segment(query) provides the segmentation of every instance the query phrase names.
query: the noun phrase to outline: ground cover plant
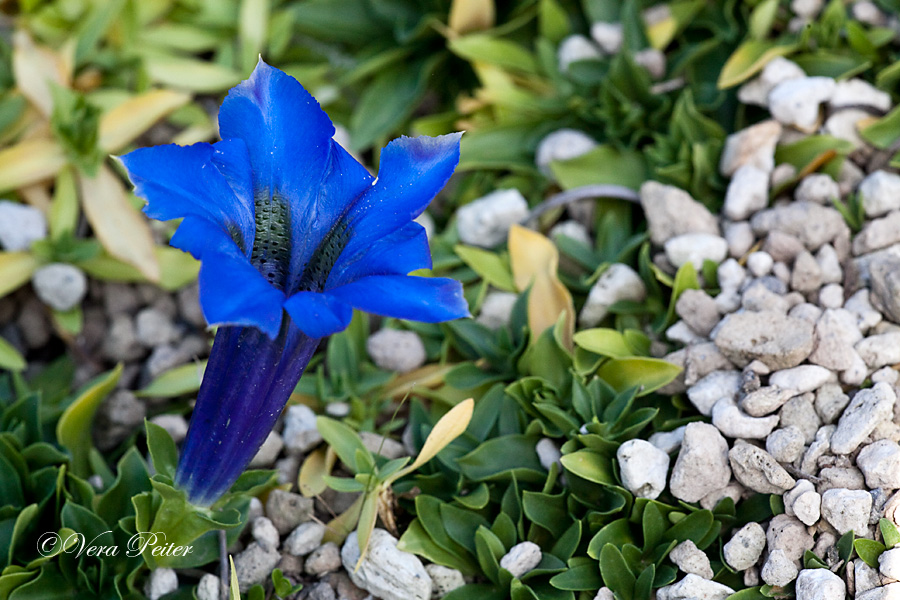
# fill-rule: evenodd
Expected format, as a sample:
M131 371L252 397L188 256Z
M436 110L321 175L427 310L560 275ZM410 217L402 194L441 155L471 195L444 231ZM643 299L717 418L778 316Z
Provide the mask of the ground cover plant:
M0 4L0 582L0 598L336 598L563 599L888 597L898 589L900 456L898 253L900 249L900 120L897 101L900 7L894 0L674 0L469 2L461 0L35 0ZM390 140L401 135L437 137L460 148L429 193L437 196L408 232L430 250L432 269L421 255L397 250L398 277L453 289L453 310L402 311L416 294L390 285L394 302L371 290L343 306L284 305L310 345L304 375L268 423L248 426L262 446L224 454L210 428L188 431L188 417L215 413L236 377L272 368L256 355L207 365L215 324L221 356L247 344L227 333L237 322L262 346L280 344L262 283L244 298L208 290L242 279L235 265L211 274L210 250L184 241L200 220L182 204L163 205L182 184L175 172L222 138L269 142L282 164L296 164L310 138L277 119L270 132L238 118L223 98L234 85L265 106L254 68L297 78L336 126L332 148L365 186L393 181ZM151 165L154 145L193 145L163 170ZM416 138L394 143L425 163L433 147ZM228 439L248 403L237 401L218 429ZM303 292L311 304L333 290L324 279ZM276 279L311 261L295 257L272 271ZM431 183L427 169L395 189ZM249 153L247 161L258 176L266 152ZM301 191L341 188L330 180Z

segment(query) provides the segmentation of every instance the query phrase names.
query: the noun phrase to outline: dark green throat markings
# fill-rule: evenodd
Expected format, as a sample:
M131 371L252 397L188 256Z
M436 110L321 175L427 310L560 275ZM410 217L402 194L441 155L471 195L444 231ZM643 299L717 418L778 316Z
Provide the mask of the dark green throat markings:
M324 237L299 275L299 280L289 281L292 247L290 212L285 199L277 194L269 197L268 193L259 193L255 199L255 218L256 232L250 258L251 264L264 275L271 284L289 294L299 291L322 291L330 273L341 253L349 240L349 228L339 221Z

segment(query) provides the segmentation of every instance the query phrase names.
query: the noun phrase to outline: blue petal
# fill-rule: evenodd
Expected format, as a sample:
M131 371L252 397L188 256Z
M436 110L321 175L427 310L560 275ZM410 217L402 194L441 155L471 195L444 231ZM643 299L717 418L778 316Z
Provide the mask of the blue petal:
M194 216L213 222L234 238L244 251L252 245L255 228L253 214L252 197L243 196L228 184L230 180L240 189L250 181L249 163L240 161L240 149L234 144L201 144L189 146L167 145L138 149L120 158L135 186L135 193L149 202L143 210L148 216L162 220ZM213 161L217 154L230 159L231 163L227 178L220 172Z
M432 258L425 229L416 222L411 222L396 231L377 241L354 256L341 255L331 272L325 287L326 290L346 284L366 276L393 274L405 275L412 271L423 268L430 269L432 265Z
M285 298L283 293L274 287L254 268L231 240L208 221L196 218L187 218L182 222L171 241L173 246L189 251L197 258L202 258L199 277L200 301L204 316L210 325L241 325L258 327L272 339L277 335L283 316L282 306Z
M304 267L324 236L347 208L348 204L370 186L372 177L359 163L331 139L334 133L333 125L316 101L296 80L260 60L251 77L231 90L222 105L219 114L220 135L224 138L240 138L247 146L253 170L254 196L258 202L277 196L289 206L292 239L289 289L295 285Z
M353 232L353 236L345 251L350 256L369 246L375 241L395 231L421 214L433 198L444 186L452 174L459 160L459 143L461 132L432 138L424 136L413 138L403 137L393 141L385 147L381 154L381 163L377 180L351 208L346 220Z
M343 330L348 326L352 318L352 307L345 303L327 294L305 291L294 294L285 302L284 306L296 326L307 335L312 338L321 338Z
M469 316L468 306L464 297L461 282L447 278L433 278L397 275L382 275L366 277L349 284L329 290L328 294L358 309L384 316L432 323L445 321Z

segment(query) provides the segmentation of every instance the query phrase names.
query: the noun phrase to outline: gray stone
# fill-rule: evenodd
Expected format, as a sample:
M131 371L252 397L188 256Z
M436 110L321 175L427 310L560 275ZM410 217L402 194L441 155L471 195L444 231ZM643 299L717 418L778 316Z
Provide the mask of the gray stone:
M543 468L549 471L553 465L559 463L562 455L559 449L551 438L543 438L536 443L535 451ZM663 487L665 484L665 475L663 478Z
M796 236L777 230L772 230L767 235L763 245L762 250L770 255L774 261L785 263L791 263L805 248L802 242Z
M817 261L809 252L805 251L797 255L794 265L791 277L791 288L802 293L809 293L818 290L822 283L821 271Z
M765 386L748 394L741 399L740 404L741 408L748 414L755 417L761 417L774 412L783 406L789 399L797 394L795 390L784 389L774 386Z
M648 72L653 80L657 80L662 79L666 73L666 55L661 51L655 48L645 48L634 53L632 58L636 64L645 68Z
M690 599L703 600L724 600L735 592L732 588L716 582L708 580L694 574L688 574L681 580L671 585L659 588L656 595L657 600L686 600Z
M510 227L525 220L528 215L528 203L517 189L500 189L459 208L457 212L457 229L461 241L466 244L487 248L491 248L501 244L506 240Z
M593 243L590 234L586 226L578 221L569 219L558 223L551 228L549 232L548 237L558 244L557 239L560 237L565 237L580 243L592 249Z
M597 146L597 142L591 137L582 131L568 128L563 128L552 132L546 136L539 142L535 155L535 163L539 170L546 176L551 176L550 163L554 161L563 161L575 158L588 152Z
M845 584L839 576L826 569L803 569L798 575L795 586L796 600L843 600L845 596Z
M832 108L851 106L869 106L884 112L889 111L892 107L890 95L886 92L878 89L862 79L854 78L838 81L831 99L829 103Z
M800 469L803 474L814 475L818 469L818 459L830 450L830 439L837 426L831 425L826 425L819 428L814 437L814 439L809 445L801 461Z
M752 165L766 172L771 172L775 167L774 151L782 132L782 125L774 120L768 120L752 126L728 136L720 159L719 168L721 175L730 176L734 174L738 168L744 165Z
M695 332L704 337L708 337L712 330L719 321L720 316L714 300L705 292L701 290L688 289L683 291L676 302L676 312Z
M890 549L885 551L878 557L879 571L883 577L893 580L900 580L900 549Z
M864 535L867 527L872 506L872 497L868 491L836 488L826 490L822 495L821 511L822 517L842 535L852 530L859 535Z
M786 427L780 428L772 432L766 439L766 451L776 460L781 463L792 463L801 457L805 448L805 437L801 430L795 426L791 425Z
M113 317L108 333L103 342L102 351L105 358L114 361L130 361L141 357L144 353L144 349L138 344L133 321L128 315L122 314Z
M840 418L837 428L830 441L832 452L836 454L848 454L854 451L874 429L879 423L892 417L896 398L893 388L885 383L879 383L871 388L858 391Z
M400 442L372 432L362 431L358 434L366 448L374 454L378 454L392 460L409 455L406 450Z
M822 276L822 280L824 284L843 282L843 267L835 249L831 244L825 244L816 252L816 259L819 265Z
M307 452L323 441L316 425L316 414L308 407L301 404L289 406L285 413L282 437L286 448L290 453L301 454Z
M356 532L351 533L344 544L341 553L342 563L354 584L383 600L429 600L432 590L432 580L419 558L412 554L397 549L397 540L383 529L375 528L370 536L368 550L364 559L359 561L361 554Z
M858 354L865 362L868 367L872 369L877 369L885 366L897 364L900 360L900 332L895 331L877 335L873 335L861 340L856 344L855 349Z
M44 239L47 235L47 225L45 217L41 211L33 207L6 200L0 200L0 247L9 252L16 252L28 250L33 242Z
M432 580L432 592L431 599L437 599L442 598L450 592L466 584L462 574L459 570L435 564L427 564L425 568Z
M806 76L803 70L795 63L783 57L776 57L766 64L759 76L744 84L738 89L738 98L742 104L751 104L766 107L768 95L775 86L783 81L802 78Z
M280 535L285 535L293 530L299 525L310 520L312 516L314 504L313 499L278 489L274 489L269 495L265 507L266 516L270 519Z
M668 454L679 448L683 439L686 426L682 425L674 430L665 432L658 432L654 433L649 437L648 441L659 449Z
M751 164L740 166L734 173L727 189L723 209L723 213L729 218L736 221L741 221L746 219L756 212L763 209L768 205L769 179L769 173Z
M858 559L853 562L855 597L858 598L865 592L882 585L881 577L877 569L870 567L862 559Z
M382 369L402 373L410 372L423 365L427 358L424 344L418 334L412 331L405 331L394 329L382 329L368 337L366 344L367 352L377 366Z
M246 592L254 585L262 583L271 573L281 559L281 554L275 549L268 549L263 547L257 542L252 542L247 548L234 557L234 568L241 592Z
M197 600L220 600L220 582L219 577L209 573L205 573L201 578L196 589L196 594Z
M731 471L728 460L728 444L717 429L711 425L698 422L694 422L687 425L679 454L670 477L670 491L676 498L689 502L696 502L708 494L727 485L731 477Z
M749 568L757 563L766 545L766 534L762 527L756 522L750 522L737 531L723 547L723 553L726 563L734 570L741 571Z
M814 395L809 393L800 396L796 396L788 401L781 409L779 413L780 419L780 423L782 427L795 426L803 433L805 442L810 443L814 440L819 427L821 424L813 405Z
M323 524L313 521L309 521L296 527L285 540L283 544L283 550L294 556L305 556L320 546L323 538L326 532L326 528Z
M854 363L854 345L863 337L856 325L856 318L850 311L840 308L828 308L817 321L815 330L816 340L816 347L809 358L810 362L832 370L841 371L852 367Z
M676 187L662 184L654 181L647 181L640 188L640 201L647 219L651 240L655 244L661 246L671 238L690 233L707 233L715 236L719 236L719 227L716 219L705 206L697 202L686 192Z
M600 49L589 39L585 35L575 34L566 37L560 43L557 52L557 59L560 72L566 73L572 63L584 60L599 60L602 55Z
M877 170L864 178L858 189L859 198L867 217L875 217L883 215L894 210L900 209L900 175L882 170Z
M670 238L666 241L664 247L666 256L670 263L677 268L690 262L698 272L702 268L705 261L710 261L714 263L719 263L727 257L728 251L727 241L722 236L706 233L687 233Z
M835 90L835 81L827 77L806 77L795 79L790 79L777 84L770 92L767 99L767 105L773 117L783 124L793 126L806 133L812 133L818 125L820 104L827 102L832 96Z
M671 550L668 557L680 570L686 573L697 575L705 579L711 580L714 576L709 559L705 553L698 549L694 542L690 540L686 540Z
M593 23L590 30L591 36L604 53L611 55L617 54L621 49L624 38L623 27L621 23L602 22L598 21Z
M795 201L813 202L829 206L831 205L832 200L838 200L841 196L838 184L831 176L823 173L815 173L805 176L798 185L794 192Z
M255 541L265 550L277 549L280 542L280 538L278 532L272 522L263 515L254 519L251 526L251 534Z
M762 251L756 251L749 254L746 261L747 267L753 276L757 277L761 277L770 273L774 263L774 259L768 252Z
M669 462L669 455L647 441L636 439L632 439L621 444L618 449L616 455L623 486L638 497L653 499L657 498L665 488Z
M765 562L761 571L761 577L764 582L769 585L781 587L786 586L796 579L799 570L795 563L788 558L783 550L777 549L770 552Z
M309 588L308 595L306 596L306 600L335 600L336 596L335 591L329 583L321 581Z
M150 422L163 428L173 439L176 444L180 443L185 439L188 429L188 422L182 415L174 414L161 414L151 418Z
M734 370L718 370L710 373L691 386L687 393L689 399L699 412L705 416L710 416L714 405L722 398L735 398L740 388L741 380L741 372Z
M79 305L87 292L87 278L82 270L72 265L63 263L53 263L39 267L32 276L32 284L36 294L40 300L55 310L65 312Z
M761 236L773 231L778 231L794 236L803 243L807 250L814 251L823 245L835 239L847 226L839 212L832 208L809 202L795 202L790 204L779 206L756 213L751 220L751 225L756 233Z
M625 300L640 302L646 297L646 287L639 275L630 267L621 263L612 263L601 275L590 291L584 306L579 316L579 322L586 327L593 327L599 324L607 315L610 306L617 302Z
M168 344L178 338L178 332L174 325L170 316L152 307L141 310L137 315L135 321L137 341L145 347L151 348Z
M778 371L772 374L769 379L770 385L783 389L788 389L795 390L797 394L800 394L813 391L828 382L833 376L829 370L823 367L815 365L803 365L792 368Z
M480 324L492 330L497 330L509 324L514 305L518 298L517 294L506 292L489 292L486 296L481 306L481 310L476 320Z
M715 335L714 342L723 355L739 366L744 366L753 360L759 360L774 370L784 369L796 366L809 356L813 349L813 325L805 321L768 311L753 313L742 313L732 314L724 318Z
M769 312L776 312L780 314L787 314L790 307L788 300L785 296L772 292L763 282L766 280L761 278L748 285L744 291L741 298L741 305L746 311L760 312L764 311Z
M146 414L146 407L130 390L116 390L100 405L93 429L95 443L100 450L110 450L131 435L135 429L142 425Z
M813 549L814 543L814 538L808 531L806 526L795 517L784 514L774 516L770 521L766 533L767 545L770 553L776 550L780 550L784 552L787 558L795 564L799 565L805 551Z
M721 398L714 406L711 413L713 425L717 427L724 436L732 438L755 439L765 439L779 423L779 417L774 415L766 417L752 417L741 412L735 401L730 398Z
M340 550L334 542L327 542L316 549L307 557L304 566L305 573L321 576L321 575L335 571L340 568L342 563Z
M178 575L175 574L175 570L164 567L160 567L149 572L150 576L144 586L144 592L150 600L158 600L167 594L170 594L178 589Z
M247 467L255 469L270 467L275 462L284 446L281 436L276 431L270 431L263 443Z
M538 566L542 559L542 551L538 545L529 541L525 541L515 545L500 559L500 567L506 569L515 578L519 578Z
M853 254L858 256L886 248L900 242L900 211L896 210L881 218L868 221L860 232L854 237L852 246Z
M900 258L888 254L876 258L869 263L869 267L871 291L871 299L878 308L894 322L900 322L900 279Z
M870 489L880 488L895 489L900 488L900 446L895 441L883 440L878 440L862 449L857 456L856 464L865 476L866 483Z
M780 494L790 489L795 485L795 481L773 457L763 450L738 438L729 452L730 464L735 477L739 482L750 489L759 493L775 493Z

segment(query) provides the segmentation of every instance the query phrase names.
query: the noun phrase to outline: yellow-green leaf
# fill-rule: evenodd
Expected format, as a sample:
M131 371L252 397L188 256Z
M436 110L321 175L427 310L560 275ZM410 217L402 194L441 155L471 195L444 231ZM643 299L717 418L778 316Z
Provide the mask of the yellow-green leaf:
M54 240L58 240L68 234L74 233L80 212L79 208L77 191L73 167L63 168L58 174L54 186L54 192L48 216L48 223L51 236Z
M605 328L595 328L578 332L574 336L574 343L578 346L596 354L603 356L615 358L622 358L633 356L634 353L622 333L613 329Z
M81 173L79 179L83 209L97 237L110 254L134 266L151 282L158 282L160 278L160 269L151 232L145 219L129 203L122 183L106 165L102 165L93 178Z
M242 0L241 5L238 24L241 47L241 65L245 72L249 72L255 65L264 47L270 11L270 0Z
M17 30L13 36L13 49L12 64L16 85L20 91L41 113L45 117L49 118L53 110L53 100L50 86L54 84L67 88L71 79L74 46L68 44L63 51L56 53L46 47L36 45L26 30Z
M483 279L491 285L504 291L515 292L516 288L507 262L497 254L483 249L459 244L455 246L454 250L459 257Z
M597 371L597 375L608 383L615 389L620 392L633 387L639 387L638 396L646 395L664 386L676 378L681 371L681 367L661 359L641 357L613 358L602 365Z
M531 287L528 302L528 321L532 334L531 339L535 342L543 331L555 325L561 314L566 314L562 341L566 348L571 350L574 330L574 307L572 298L568 290L557 277L558 253L555 245L547 238L541 234L514 224L510 229L508 243L513 276L516 286L521 292Z
M137 397L171 398L189 394L198 390L200 386L201 379L207 364L207 360L178 366L168 370L158 376L148 385L142 389L135 392Z
M12 291L16 290L30 280L31 276L38 266L38 261L33 255L27 252L0 252L0 297L4 296Z
M57 424L56 433L59 442L72 456L72 470L76 475L85 476L90 475L89 454L92 447L91 436L91 427L96 411L102 402L115 387L118 382L123 370L123 366L120 362L114 369L98 379L78 396L63 413Z
M444 448L465 431L471 420L474 408L474 400L470 398L456 405L439 420L428 436L420 452L413 463L401 471L401 473L408 473L420 467L432 459Z
M103 115L100 120L99 129L99 147L106 153L119 151L147 130L158 121L191 100L190 94L170 90L153 90L128 99Z
M233 557L229 554L230 575L229 594L229 600L241 600L239 583L236 572Z
M794 52L797 48L796 43L780 43L770 40L760 40L750 39L742 43L730 56L721 70L717 84L719 89L726 89L742 83L763 69L768 62L779 56L785 56Z
M455 54L470 61L479 61L508 69L534 73L536 69L536 61L534 57L528 50L516 43L508 40L496 38L487 34L472 34L450 41L448 46Z
M361 509L365 498L361 494L345 512L331 520L326 526L326 532L323 538L323 543L332 542L341 545L349 534L356 526L359 521Z
M301 494L306 497L315 497L324 492L327 486L325 476L330 474L336 459L336 455L330 447L321 447L308 454L301 467L298 477L298 488Z
M381 486L376 486L364 495L364 500L360 512L357 528L357 539L360 555L356 564L353 570L358 570L368 551L368 543L372 532L376 523L377 515L378 501L381 491Z
M196 259L178 249L167 246L156 246L155 252L161 271L159 286L169 291L174 291L192 282L196 279L200 264ZM102 280L122 282L143 282L147 280L145 276L133 266L108 255L104 254L87 260L78 262L78 266L91 276Z
M179 89L197 92L215 93L224 91L240 82L242 77L234 70L211 62L194 59L182 58L178 56L147 52L144 56L144 65L151 80L157 83Z
M4 369L14 371L19 371L24 370L27 364L23 356L8 342L4 339L0 337L0 369Z
M47 179L53 176L68 162L64 151L55 141L45 138L36 138L23 141L15 145L0 151L0 192L4 192L30 185Z

